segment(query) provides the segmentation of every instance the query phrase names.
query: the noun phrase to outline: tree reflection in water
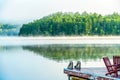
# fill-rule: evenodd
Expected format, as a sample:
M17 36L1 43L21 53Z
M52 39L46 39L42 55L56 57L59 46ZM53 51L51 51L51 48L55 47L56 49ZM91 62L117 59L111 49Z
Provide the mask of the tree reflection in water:
M63 44L61 45L45 45L29 46L23 46L23 49L27 50L32 51L35 53L40 55L46 58L48 58L56 61L71 60L77 60L82 59L83 61L94 60L100 59L104 56L109 56L111 59L113 55L120 55L119 52L120 54L120 45L66 45L68 44L64 45Z

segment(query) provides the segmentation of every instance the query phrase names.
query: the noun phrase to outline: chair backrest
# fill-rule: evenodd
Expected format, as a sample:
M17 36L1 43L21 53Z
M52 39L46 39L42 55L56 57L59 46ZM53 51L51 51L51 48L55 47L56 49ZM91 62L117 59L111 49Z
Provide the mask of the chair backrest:
M111 63L108 57L103 57L103 60L106 66L108 73L105 74L108 75L108 74L114 77L118 77L118 72L116 68L116 66L112 65L111 64Z
M111 67L111 63L108 57L103 57L103 60L108 71L109 72L113 71L113 68Z
M113 64L116 65L120 65L120 56L113 56Z

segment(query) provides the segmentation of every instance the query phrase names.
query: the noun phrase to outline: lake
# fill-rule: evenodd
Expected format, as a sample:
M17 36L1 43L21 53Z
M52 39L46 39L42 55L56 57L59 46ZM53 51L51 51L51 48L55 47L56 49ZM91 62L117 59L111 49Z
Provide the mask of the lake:
M112 61L112 56L115 55L120 55L120 44L80 44L78 39L77 41L79 42L74 43L75 40L72 40L68 43L65 42L68 40L60 40L46 39L36 39L32 38L32 39L27 38L11 37L13 38L6 37L2 37L4 38L0 38L0 80L68 80L67 75L63 73L63 69L66 68L69 62L69 61L73 61L75 65L77 61L81 61L82 67L83 68L90 68L105 67L102 58L104 56L108 56Z

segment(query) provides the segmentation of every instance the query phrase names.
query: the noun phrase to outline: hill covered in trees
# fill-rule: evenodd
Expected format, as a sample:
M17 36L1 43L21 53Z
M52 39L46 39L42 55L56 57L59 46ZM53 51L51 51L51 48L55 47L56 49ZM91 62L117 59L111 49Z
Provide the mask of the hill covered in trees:
M21 26L20 25L16 25L6 24L0 24L0 36L18 36L19 31Z
M81 14L77 12L75 13L70 12L66 13L58 12L53 14L52 14L44 17L38 20L36 20L27 24L23 24L23 26L21 27L19 35L24 36L39 36L37 35L46 36L75 36L92 35L120 35L120 15L118 13L114 13L110 15L103 15L105 16L95 13L90 13L84 12Z

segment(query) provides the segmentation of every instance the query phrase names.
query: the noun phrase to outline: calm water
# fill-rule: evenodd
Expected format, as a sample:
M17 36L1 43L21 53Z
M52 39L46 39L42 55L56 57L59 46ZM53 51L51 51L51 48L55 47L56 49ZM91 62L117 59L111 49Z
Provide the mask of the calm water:
M63 69L66 68L69 62L69 61L73 60L75 64L78 59L82 64L82 68L93 67L104 67L104 62L103 64L102 57L105 56L109 56L112 60L112 56L115 55L120 55L120 45L115 45L110 44L106 45L98 45L76 44L45 44L50 42L39 41L35 41L31 40L27 41L22 39L23 40L16 41L16 39L12 39L11 44L9 40L7 42L7 39L0 39L0 80L67 80L67 75L63 73ZM43 42L45 43L42 43ZM40 43L42 44L39 44ZM12 45L13 44L15 45Z

